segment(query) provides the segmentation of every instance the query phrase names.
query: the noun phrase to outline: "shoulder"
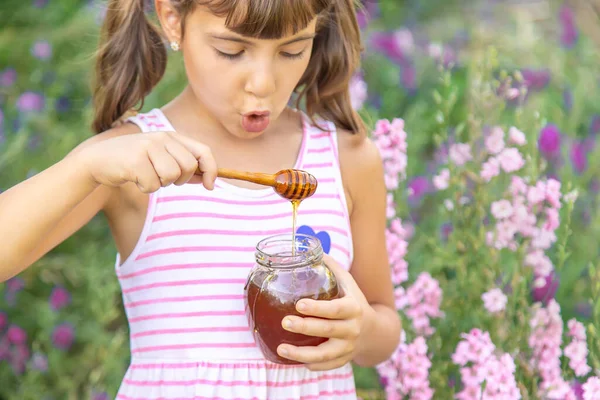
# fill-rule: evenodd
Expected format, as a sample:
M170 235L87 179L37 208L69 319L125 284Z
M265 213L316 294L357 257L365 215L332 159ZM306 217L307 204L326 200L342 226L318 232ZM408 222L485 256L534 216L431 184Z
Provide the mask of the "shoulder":
M141 129L136 125L129 122L127 122L120 125L95 135L91 137L84 141L75 148L71 153L71 154L75 153L88 146L110 139L118 137L132 134L141 133Z
M378 201L377 198L383 196L384 200L386 194L384 178L384 171L382 158L380 153L374 142L365 134L355 134L339 128L337 132L339 151L339 159L342 178L345 187L352 200L353 208L356 209L361 203L373 201Z

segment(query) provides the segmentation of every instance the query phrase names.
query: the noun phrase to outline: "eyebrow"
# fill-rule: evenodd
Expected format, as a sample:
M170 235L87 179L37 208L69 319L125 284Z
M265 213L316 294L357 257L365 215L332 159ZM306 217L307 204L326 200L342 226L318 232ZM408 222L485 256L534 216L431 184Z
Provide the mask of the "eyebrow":
M215 39L231 41L248 45L253 46L254 43L241 37L225 34L210 34L211 37ZM308 34L306 35L302 35L281 44L286 45L302 41L313 39L317 34Z

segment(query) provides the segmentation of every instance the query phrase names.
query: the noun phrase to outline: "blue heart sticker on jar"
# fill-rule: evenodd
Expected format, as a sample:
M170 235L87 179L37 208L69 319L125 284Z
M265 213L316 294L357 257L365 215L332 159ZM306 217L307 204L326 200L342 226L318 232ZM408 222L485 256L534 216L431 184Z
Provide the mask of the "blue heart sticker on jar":
M310 227L305 225L299 227L296 231L297 234L301 234L313 236L318 238L321 243L324 253L329 254L331 246L331 239L329 234L325 231L321 231L317 233Z

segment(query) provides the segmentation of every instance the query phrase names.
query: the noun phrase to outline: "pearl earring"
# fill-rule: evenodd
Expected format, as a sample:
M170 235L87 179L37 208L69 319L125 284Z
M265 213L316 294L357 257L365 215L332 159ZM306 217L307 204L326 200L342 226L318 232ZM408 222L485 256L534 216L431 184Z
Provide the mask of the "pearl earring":
M174 51L179 51L180 47L179 43L176 41L172 41L170 44L171 49Z

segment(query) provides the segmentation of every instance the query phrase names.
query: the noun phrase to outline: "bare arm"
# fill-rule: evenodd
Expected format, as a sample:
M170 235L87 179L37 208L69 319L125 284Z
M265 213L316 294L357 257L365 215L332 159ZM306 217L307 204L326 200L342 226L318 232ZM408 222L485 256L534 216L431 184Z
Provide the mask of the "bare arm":
M151 135L139 134L139 129L131 124L126 124L96 136L86 141L64 159L37 175L15 186L0 196L0 240L4 245L0 250L0 281L5 281L27 267L84 225L99 211L105 208L113 194L120 195L119 186L132 181L143 193L151 193L163 186L174 184L180 185L192 181L202 182L209 190L213 188L217 173L216 163L209 148L193 139L173 132L155 132ZM201 177L195 175L198 168L202 171Z
M138 131L135 126L127 125L89 139L72 151L67 157L45 170L13 187L0 195L0 243L4 243L0 250L0 282L8 279L24 270L85 225L104 207L114 189L110 187L98 185L87 171L78 155L82 149L91 144L117 136Z
M354 259L350 272L371 307L364 316L367 323L362 342L364 344L353 361L362 366L373 366L388 359L398 345L400 339L401 323L395 305L385 234L386 224L386 190L384 182L383 166L378 150L370 140L340 132L340 159L343 177L352 203L351 221L354 250Z

